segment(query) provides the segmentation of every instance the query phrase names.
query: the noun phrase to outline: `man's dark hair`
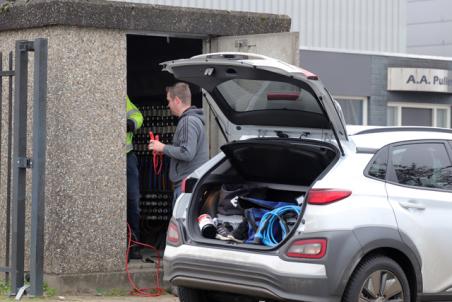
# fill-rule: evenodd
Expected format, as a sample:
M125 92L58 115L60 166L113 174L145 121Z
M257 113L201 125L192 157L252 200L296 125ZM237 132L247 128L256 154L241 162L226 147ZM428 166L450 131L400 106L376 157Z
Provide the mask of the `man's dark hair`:
M167 87L166 90L169 94L172 99L176 96L185 104L187 105L191 105L191 92L188 84L182 82L178 82L172 86Z

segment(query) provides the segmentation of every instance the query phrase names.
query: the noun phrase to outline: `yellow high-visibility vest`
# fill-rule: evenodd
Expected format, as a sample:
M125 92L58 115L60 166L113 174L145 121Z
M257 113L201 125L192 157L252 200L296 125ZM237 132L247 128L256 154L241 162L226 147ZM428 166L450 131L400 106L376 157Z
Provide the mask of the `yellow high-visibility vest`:
M137 107L131 102L128 96L126 97L126 101L127 119L128 119L132 120L135 124L135 130L139 129L142 126L143 122L143 117L141 113ZM133 132L127 132L126 143L126 151L127 153L133 150Z

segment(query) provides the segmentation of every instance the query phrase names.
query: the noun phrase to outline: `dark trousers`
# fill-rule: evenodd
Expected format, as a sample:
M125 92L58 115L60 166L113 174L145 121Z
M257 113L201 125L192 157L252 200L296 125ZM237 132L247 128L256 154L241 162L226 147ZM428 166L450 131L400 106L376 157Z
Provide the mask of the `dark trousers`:
M177 199L182 192L181 191L181 185L175 185L174 188L172 204L172 211L174 208L174 206Z
M140 240L140 211L139 206L140 196L139 179L138 160L136 156L132 150L127 155L127 221L131 228L133 233L133 237L132 238L138 241Z

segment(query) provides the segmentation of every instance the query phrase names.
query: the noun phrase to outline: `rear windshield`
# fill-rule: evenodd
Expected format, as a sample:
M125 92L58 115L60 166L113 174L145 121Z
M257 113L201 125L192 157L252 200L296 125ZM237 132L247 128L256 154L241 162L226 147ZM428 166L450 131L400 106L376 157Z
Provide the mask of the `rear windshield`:
M220 93L221 93L228 104L234 111L239 112L266 110L282 110L280 109L306 111L316 113L322 113L321 109L318 102L310 92L292 84L284 82L241 79L235 79L224 82L216 87Z

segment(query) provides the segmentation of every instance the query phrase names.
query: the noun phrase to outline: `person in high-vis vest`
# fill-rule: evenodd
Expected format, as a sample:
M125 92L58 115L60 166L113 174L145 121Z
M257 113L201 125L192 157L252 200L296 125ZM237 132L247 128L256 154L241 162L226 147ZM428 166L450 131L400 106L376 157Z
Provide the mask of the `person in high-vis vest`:
M140 211L139 207L140 195L139 179L138 160L133 150L133 133L143 125L143 116L136 106L131 102L128 96L126 98L127 122L127 136L126 141L127 163L127 221L131 228L133 234L132 235L134 240L139 241L140 239ZM136 249L132 249L129 254L129 259L134 259L141 258L139 251Z

